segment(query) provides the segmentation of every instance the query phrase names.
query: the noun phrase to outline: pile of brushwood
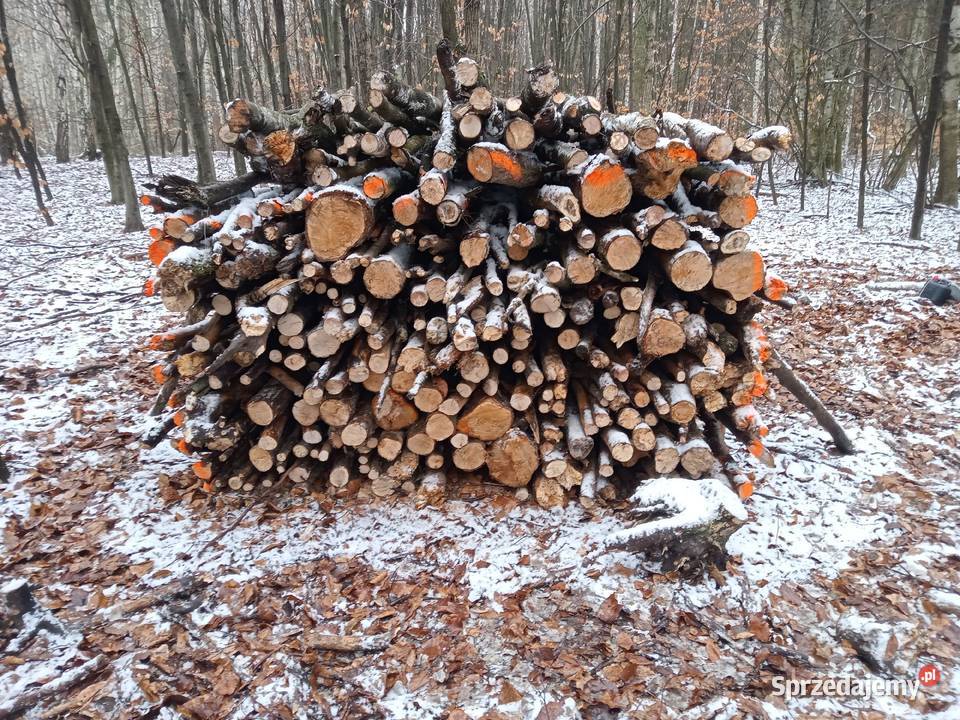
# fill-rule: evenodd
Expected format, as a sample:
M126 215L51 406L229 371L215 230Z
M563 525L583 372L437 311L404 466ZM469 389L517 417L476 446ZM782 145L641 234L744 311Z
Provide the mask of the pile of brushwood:
M162 178L142 200L166 215L152 231L151 258L158 268L149 288L186 322L151 339L152 348L170 353L155 369L162 389L154 411L164 419L150 435L153 443L172 432L175 445L197 458L193 469L209 488L245 490L304 482L335 497L410 494L425 506L469 487L500 485L549 509L576 498L589 509L631 496L643 511L687 514L678 522L712 538L724 537L741 520L751 481L733 463L729 437L763 460L766 427L753 402L767 393L772 349L756 315L766 302L789 303L784 282L767 269L744 229L758 213L751 166L790 146L789 130L772 126L740 137L706 122L663 111L653 117L561 91L549 64L533 68L517 96L502 97L486 85L478 64L441 43L437 53L445 88L441 98L406 84L390 72L374 73L367 98L320 89L299 111L277 111L240 99L228 103L220 140L249 158L251 173L206 187L173 175ZM643 541L642 531L611 544Z

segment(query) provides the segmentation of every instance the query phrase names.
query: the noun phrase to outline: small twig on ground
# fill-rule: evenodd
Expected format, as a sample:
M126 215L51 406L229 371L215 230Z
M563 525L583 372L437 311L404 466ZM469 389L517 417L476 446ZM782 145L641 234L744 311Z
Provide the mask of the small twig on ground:
M36 706L50 696L62 693L70 688L102 670L109 663L106 655L98 655L83 664L65 672L59 677L37 688L23 692L0 705L0 720L13 717L28 709Z

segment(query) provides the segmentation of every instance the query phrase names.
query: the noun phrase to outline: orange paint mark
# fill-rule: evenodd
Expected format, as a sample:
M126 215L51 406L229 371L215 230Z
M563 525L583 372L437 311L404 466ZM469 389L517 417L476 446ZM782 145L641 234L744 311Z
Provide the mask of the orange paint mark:
M175 426L180 427L185 423L186 419L186 415L184 411L177 411L173 416L173 422Z
M198 461L192 464L192 468L197 477L203 480L210 480L212 476L212 466L207 461Z
M584 179L584 185L599 187L605 187L619 182L624 175L623 169L619 164L607 163L601 163L598 167L591 171Z
M766 378L761 371L755 371L753 374L753 386L750 394L755 397L759 397L766 394L768 387L768 383Z
M140 195L140 203L145 206L153 206L152 198L147 195Z
M737 486L738 494L741 500L746 500L751 497L754 491L754 486L752 482L747 481Z
M201 486L203 491L209 493L214 493L214 488L213 484L208 481L204 481Z
M363 180L363 191L366 196L372 199L377 199L382 197L386 191L386 183L382 178L375 176L369 176Z
M788 285L783 279L778 276L769 273L765 279L764 293L767 298L774 301L780 300L784 297L788 290Z
M753 195L748 195L742 198L743 208L744 215L746 219L746 223L752 222L756 216L758 211L758 205L756 200Z
M175 335L167 333L165 334L160 334L152 336L147 343L147 348L151 350L160 350L165 348L170 343L176 340Z
M216 220L212 220L208 222L209 230L214 231L220 230L223 226L222 222Z
M155 285L156 285L154 278L150 278L145 281L143 288L143 296L150 297L154 296L156 289Z
M165 369L165 366L159 364L155 365L151 368L151 373L154 381L160 384L164 383L166 381L167 377Z
M767 437L769 433L769 426L762 425L757 428L757 433L762 437Z
M761 441L755 439L750 443L749 450L750 454L757 458L762 457L765 451L765 448Z
M190 455L192 451L191 451L190 447L186 441L182 438L177 441L176 445L176 449L180 452L185 455Z
M755 292L764 287L765 269L763 259L759 252L753 255L752 278L753 276L752 291Z
M169 240L162 239L158 240L154 240L150 245L148 249L148 257L155 266L159 266L165 257L171 253L175 248L175 244Z
M507 174L510 178L516 181L520 181L523 176L523 171L519 162L508 153L500 151L491 151L489 154L492 167L499 169L503 173Z
M667 145L666 156L676 164L697 164L697 159L696 152L689 146L682 142L672 142Z
M157 226L149 228L149 236L155 240L162 239L164 234L162 228Z

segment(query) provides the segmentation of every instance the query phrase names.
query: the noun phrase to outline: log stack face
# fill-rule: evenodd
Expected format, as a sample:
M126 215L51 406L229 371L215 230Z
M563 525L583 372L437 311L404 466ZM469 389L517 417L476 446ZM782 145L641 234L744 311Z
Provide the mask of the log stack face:
M241 100L228 104L221 140L250 158L251 173L207 188L176 177L163 177L142 200L167 214L151 232L150 259L158 266L147 292L159 293L168 309L185 313L184 325L151 338L151 347L169 353L154 369L161 391L153 412L163 418L151 442L169 434L178 448L196 457L194 472L210 486L249 490L281 482L316 483L335 495L415 493L420 503L437 503L461 476L497 483L549 507L577 497L586 506L617 498L646 476L679 473L696 478L729 464L724 427L762 458L765 427L752 402L767 391L764 366L771 350L755 316L764 292L784 293L743 230L756 214L752 174L729 158L790 143L786 128L770 128L741 139L705 122L665 112L661 119L604 109L595 98L561 93L551 67L537 66L516 97L502 97L484 84L475 62L438 50L446 91L440 99L382 71L374 75L367 104L349 92L321 91L300 111L278 112Z

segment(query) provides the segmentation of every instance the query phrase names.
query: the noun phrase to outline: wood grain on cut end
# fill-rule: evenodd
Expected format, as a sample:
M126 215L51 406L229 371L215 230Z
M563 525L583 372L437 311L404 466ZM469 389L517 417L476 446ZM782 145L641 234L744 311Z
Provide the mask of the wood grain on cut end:
M310 247L318 261L327 262L341 259L368 235L373 226L374 216L372 203L360 193L351 188L347 189L333 187L319 192L308 209L306 217L306 234Z

